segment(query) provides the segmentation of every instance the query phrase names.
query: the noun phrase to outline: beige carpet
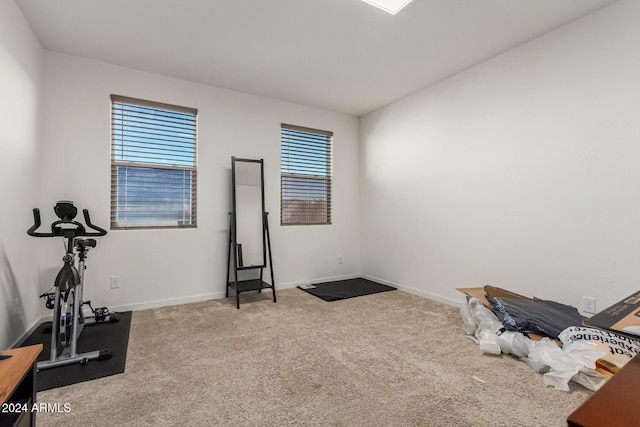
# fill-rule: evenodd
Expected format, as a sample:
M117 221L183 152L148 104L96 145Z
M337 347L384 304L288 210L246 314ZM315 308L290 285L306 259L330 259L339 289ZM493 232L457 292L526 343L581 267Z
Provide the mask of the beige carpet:
M125 374L38 393L38 402L70 404L70 413L42 413L37 416L39 426L363 426L565 426L567 415L592 393L572 383L569 394L545 387L541 375L534 373L527 364L513 357L483 355L475 344L464 335L458 309L399 291L395 291L328 303L297 289L279 290L277 304L271 303L270 294L243 294L240 311L236 309L233 298L134 312Z

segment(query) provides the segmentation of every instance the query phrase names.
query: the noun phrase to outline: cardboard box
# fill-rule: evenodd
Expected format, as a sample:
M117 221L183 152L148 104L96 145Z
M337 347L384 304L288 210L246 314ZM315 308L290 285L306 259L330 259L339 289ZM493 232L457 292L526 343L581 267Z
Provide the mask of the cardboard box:
M613 305L591 317L585 320L586 324L592 326L616 332L637 339L640 335L640 291L639 291Z
M531 298L500 288L489 285L483 287L465 288L457 288L455 289L467 295L478 299L487 307L491 309L493 307L485 297L486 296L509 298L524 299L538 299L536 298Z

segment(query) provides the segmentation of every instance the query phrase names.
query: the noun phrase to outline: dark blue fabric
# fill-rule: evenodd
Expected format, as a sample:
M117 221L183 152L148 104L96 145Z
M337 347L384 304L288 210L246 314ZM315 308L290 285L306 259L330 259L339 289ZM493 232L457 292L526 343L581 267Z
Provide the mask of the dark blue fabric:
M553 301L547 300L534 300L510 298L503 298L487 296L487 300L492 304L494 313L503 324L507 330L522 332L536 332L557 339L559 334L568 327L573 326L582 326L583 324L581 316L576 308Z

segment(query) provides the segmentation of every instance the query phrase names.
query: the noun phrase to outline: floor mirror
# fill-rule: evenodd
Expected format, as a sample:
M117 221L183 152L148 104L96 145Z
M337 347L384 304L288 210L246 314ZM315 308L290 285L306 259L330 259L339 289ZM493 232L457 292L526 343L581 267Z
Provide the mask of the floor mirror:
M232 157L231 162L231 174L232 210L230 214L229 243L226 296L229 297L229 291L233 290L236 300L236 307L240 308L240 293L252 291L262 292L263 289L271 289L273 302L276 302L276 296L271 254L271 247L268 223L268 214L265 210L264 189L264 163L262 159L248 159ZM267 267L270 274L270 283L264 280L264 272Z

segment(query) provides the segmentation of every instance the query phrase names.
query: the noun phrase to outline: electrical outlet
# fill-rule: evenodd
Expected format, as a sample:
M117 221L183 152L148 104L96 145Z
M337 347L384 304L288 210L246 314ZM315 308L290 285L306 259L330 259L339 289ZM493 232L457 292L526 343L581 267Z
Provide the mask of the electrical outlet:
M120 277L118 276L111 276L110 279L110 288L113 289L118 289L120 286Z
M583 297L583 312L587 314L595 314L596 312L596 302L595 298L591 297Z
M338 264L343 264L343 257L344 256L340 255L338 257Z

